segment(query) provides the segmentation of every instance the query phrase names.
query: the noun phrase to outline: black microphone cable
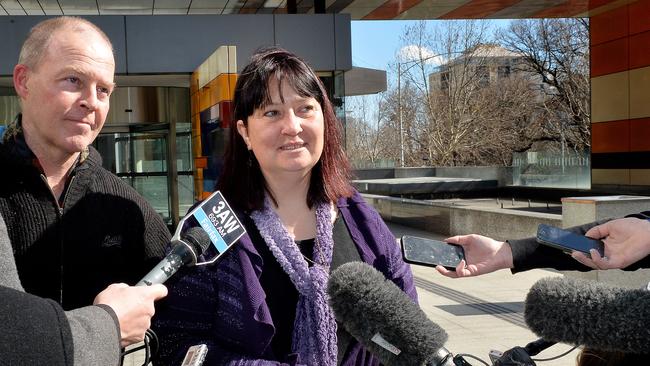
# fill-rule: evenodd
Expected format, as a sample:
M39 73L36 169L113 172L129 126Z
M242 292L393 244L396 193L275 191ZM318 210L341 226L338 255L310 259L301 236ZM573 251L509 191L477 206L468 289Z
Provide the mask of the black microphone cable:
M143 344L141 345L122 352L121 353L120 365L123 365L124 361L124 357L130 354L145 349L145 357L144 362L141 366L146 366L150 364L152 357L157 355L159 348L159 343L158 338L154 331L148 328L145 333Z

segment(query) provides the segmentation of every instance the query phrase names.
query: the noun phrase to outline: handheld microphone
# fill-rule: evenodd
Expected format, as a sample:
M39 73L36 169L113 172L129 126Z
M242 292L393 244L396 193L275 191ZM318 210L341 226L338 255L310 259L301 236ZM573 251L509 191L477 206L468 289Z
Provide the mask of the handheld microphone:
M192 227L178 239L171 241L172 249L170 253L162 260L135 285L139 286L157 284L162 284L174 274L181 266L186 265L191 266L196 264L198 257L210 246L210 239L207 233L201 227Z
M371 266L361 262L351 262L340 266L331 273L328 283L329 302L339 323L385 365L390 366L435 365L435 366L454 365L451 353L442 346L447 340L446 332L428 319L425 313L398 287Z
M532 286L526 298L524 318L532 331L546 340L586 346L598 350L631 353L650 353L650 291L639 289L628 289L594 282L563 278L546 278L540 280Z

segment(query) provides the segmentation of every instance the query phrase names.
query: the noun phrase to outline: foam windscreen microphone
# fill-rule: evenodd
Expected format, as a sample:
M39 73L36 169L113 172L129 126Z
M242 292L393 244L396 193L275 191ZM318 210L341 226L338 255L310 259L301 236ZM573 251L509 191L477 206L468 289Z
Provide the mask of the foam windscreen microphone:
M179 240L172 240L171 244L172 248L171 252L162 260L135 285L139 286L165 283L181 266L186 265L191 266L196 264L199 256L209 247L211 242L207 233L200 227L192 227L183 234Z
M351 262L340 266L331 273L328 283L329 300L335 316L339 323L385 365L390 366L435 365L453 365L452 356L443 346L447 339L446 332L428 319L426 315L413 300L391 281L386 279L384 275L369 265L361 262Z
M546 340L585 346L598 350L631 353L650 353L650 291L639 289L628 289L596 282L563 278L546 278L540 280L532 286L526 297L525 310L525 320L532 331Z

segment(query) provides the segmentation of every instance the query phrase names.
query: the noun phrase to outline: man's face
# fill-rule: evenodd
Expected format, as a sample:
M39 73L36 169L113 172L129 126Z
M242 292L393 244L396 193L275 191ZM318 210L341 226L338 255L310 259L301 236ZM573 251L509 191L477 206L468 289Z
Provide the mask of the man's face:
M102 128L109 109L109 97L114 87L114 59L110 46L95 32L89 29L82 32L74 32L63 29L55 33L39 63L33 68L18 64L14 70L14 81L16 89L22 100L23 117L22 121L26 139L32 150L36 147L43 151L64 156L75 154L93 142Z

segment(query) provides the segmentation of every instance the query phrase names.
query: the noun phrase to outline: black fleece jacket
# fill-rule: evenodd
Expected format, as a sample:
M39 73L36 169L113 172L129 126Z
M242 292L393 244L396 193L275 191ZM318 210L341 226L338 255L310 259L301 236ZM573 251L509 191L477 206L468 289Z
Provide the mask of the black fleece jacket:
M4 172L0 183L0 213L4 217L14 252L20 280L28 293L55 300L67 310L91 304L95 296L111 283L122 282L133 285L164 255L164 249L171 235L159 214L132 188L101 166L101 159L97 151L90 146L88 157L74 168L66 186L60 206L20 134L0 144L0 171Z

